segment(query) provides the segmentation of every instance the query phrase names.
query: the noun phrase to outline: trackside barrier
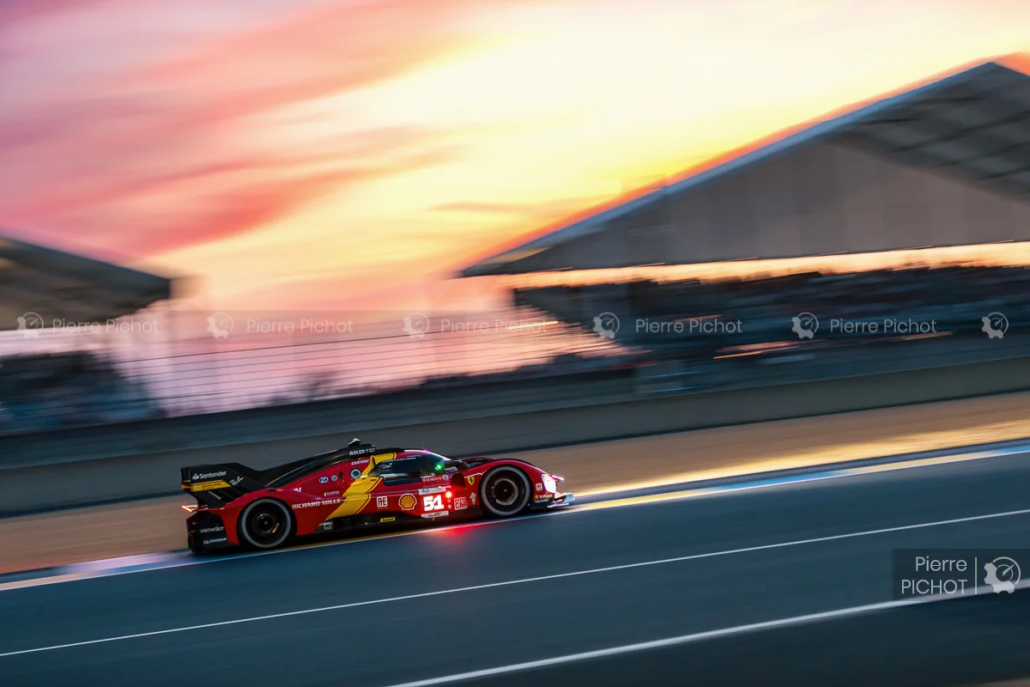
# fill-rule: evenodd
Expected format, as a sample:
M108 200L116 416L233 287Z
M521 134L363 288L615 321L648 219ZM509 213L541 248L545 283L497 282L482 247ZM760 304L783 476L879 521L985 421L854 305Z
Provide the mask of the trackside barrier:
M644 396L636 394L633 370L566 378L528 381L493 389L421 391L418 396L378 400L390 404L390 414L366 406L362 415L351 399L178 418L33 435L0 438L0 515L179 492L179 469L182 465L237 461L260 468L345 445L353 437L398 445L423 446L454 456L508 452L645 435L878 408L1030 390L1030 357L961 365L731 390ZM404 422L405 402L431 406L432 394L459 394L464 411L437 418L423 415Z

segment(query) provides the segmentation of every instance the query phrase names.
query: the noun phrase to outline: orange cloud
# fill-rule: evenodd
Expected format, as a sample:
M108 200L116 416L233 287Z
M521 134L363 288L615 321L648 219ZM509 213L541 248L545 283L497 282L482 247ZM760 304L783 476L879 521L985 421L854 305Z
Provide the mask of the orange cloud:
M998 60L1002 64L1011 69L1023 72L1030 75L1030 51L1008 55Z
M462 201L438 204L433 208L439 211L491 215L513 216L520 218L535 219L565 215L587 206L593 205L601 199L597 196L583 197L578 196L556 200L527 203L476 201Z

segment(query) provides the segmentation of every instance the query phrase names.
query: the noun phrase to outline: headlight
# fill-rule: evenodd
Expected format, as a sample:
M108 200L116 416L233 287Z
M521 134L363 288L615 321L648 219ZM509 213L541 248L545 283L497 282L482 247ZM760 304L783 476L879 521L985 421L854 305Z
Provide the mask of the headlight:
M550 474L544 473L542 477L542 482L546 491L552 493L557 493L557 483L555 479Z

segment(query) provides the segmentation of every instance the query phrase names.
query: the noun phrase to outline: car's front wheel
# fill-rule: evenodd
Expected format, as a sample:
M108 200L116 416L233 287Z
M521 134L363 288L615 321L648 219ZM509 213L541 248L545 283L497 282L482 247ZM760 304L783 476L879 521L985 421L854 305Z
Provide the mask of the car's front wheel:
M520 514L528 508L531 495L531 486L528 478L520 469L504 466L489 471L481 482L480 496L481 502L488 513L497 517L510 517Z
M272 549L282 545L289 537L292 531L293 523L292 513L286 505L276 499L259 499L246 507L240 518L240 532L242 541L255 548L262 549Z

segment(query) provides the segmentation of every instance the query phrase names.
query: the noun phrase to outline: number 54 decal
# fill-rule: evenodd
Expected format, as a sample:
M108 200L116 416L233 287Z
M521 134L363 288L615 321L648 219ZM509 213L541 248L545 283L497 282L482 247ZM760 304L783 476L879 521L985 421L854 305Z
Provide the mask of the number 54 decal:
M445 510L443 503L441 494L438 494L434 496L425 496L423 500L424 504L423 508L426 511Z

